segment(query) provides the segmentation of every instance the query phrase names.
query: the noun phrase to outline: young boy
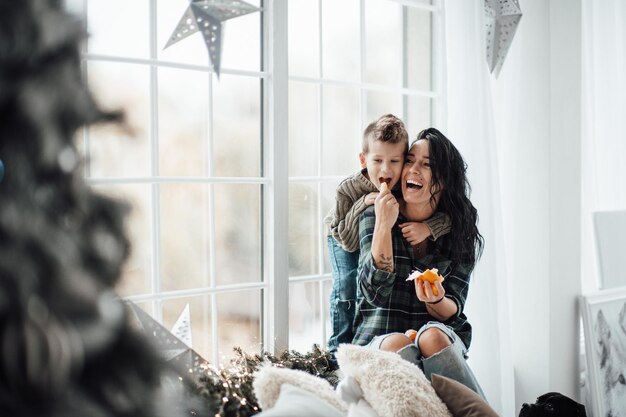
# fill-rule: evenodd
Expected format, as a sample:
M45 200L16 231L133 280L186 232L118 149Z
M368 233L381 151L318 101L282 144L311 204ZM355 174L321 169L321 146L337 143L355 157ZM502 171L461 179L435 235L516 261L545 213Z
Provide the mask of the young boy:
M333 278L333 285L330 297L330 313L332 332L328 342L328 347L333 355L340 343L351 343L354 335L352 327L354 319L357 288L357 271L359 256L359 217L368 205L372 206L383 182L391 190L399 181L408 147L408 134L402 121L392 114L386 114L368 125L363 134L362 151L359 156L362 169L341 182L336 191L336 203L324 220L328 228L328 248ZM447 214L438 213L423 223L417 222L402 224L403 235L412 244L416 244L431 236L435 239L450 231L450 222Z

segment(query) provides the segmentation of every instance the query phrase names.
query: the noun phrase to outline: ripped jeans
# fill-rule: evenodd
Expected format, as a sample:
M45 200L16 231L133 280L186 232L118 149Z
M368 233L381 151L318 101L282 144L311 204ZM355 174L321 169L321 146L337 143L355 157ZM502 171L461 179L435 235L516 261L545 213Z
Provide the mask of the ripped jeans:
M331 266L333 279L332 284L332 288L329 299L330 307L330 316L332 333L328 341L328 348L331 353L335 352L339 344L346 343L351 343L354 336L353 328L356 306L357 280L357 270L359 258L359 251L351 252L345 251L337 241L332 236L328 236L328 247L329 259Z
M419 329L414 343L408 345L396 351L402 358L416 365L421 369L428 380L431 380L431 375L436 374L444 376L455 380L463 384L471 389L481 396L486 402L486 397L472 371L466 361L467 355L467 348L458 336L453 329L439 322L434 321L430 321ZM421 334L426 330L433 327L437 328L447 335L450 340L451 344L437 353L427 358L423 357L419 348L418 341ZM385 338L394 333L375 336L367 346L374 349L379 349L382 342Z

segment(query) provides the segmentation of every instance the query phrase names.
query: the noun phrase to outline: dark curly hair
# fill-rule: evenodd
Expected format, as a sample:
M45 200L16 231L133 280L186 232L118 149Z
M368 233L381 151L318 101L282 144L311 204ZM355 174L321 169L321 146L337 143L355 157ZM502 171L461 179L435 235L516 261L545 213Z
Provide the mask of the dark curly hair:
M98 108L81 79L78 45L84 38L83 24L63 11L58 0L0 0L0 157L6 167L0 186L0 416L162 416L183 414L167 406L162 383L166 366L141 334L132 327L122 302L112 291L129 251L129 244L124 231L124 218L128 208L121 203L94 193L82 178L79 155L73 141L77 129L85 124L119 120L121 114L104 112Z
M440 193L437 209L448 214L451 220L451 229L450 234L452 245L452 251L453 261L475 264L482 253L484 245L484 240L477 227L478 219L477 211L469 198L471 188L466 175L467 166L460 152L444 134L435 128L429 128L420 132L410 146L420 140L427 140L429 145L429 160L432 174L431 205L436 206L435 194Z

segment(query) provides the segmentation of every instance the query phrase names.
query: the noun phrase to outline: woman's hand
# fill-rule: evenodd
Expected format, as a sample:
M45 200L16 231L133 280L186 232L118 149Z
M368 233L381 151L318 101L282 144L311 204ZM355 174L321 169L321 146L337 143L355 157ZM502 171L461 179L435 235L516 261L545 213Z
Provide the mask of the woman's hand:
M399 224L399 226L405 239L412 245L414 246L420 243L426 239L431 235L431 231L425 223L419 222L407 222Z
M391 230L397 219L399 214L399 205L397 200L389 190L385 189L379 193L374 202L376 219L377 226L378 226L384 229Z
M436 281L432 284L429 282L419 278L414 280L415 288L416 295L419 300L425 303L434 303L440 301L445 295L445 290L442 285L440 281ZM435 286L437 290L437 295L435 295L431 285Z

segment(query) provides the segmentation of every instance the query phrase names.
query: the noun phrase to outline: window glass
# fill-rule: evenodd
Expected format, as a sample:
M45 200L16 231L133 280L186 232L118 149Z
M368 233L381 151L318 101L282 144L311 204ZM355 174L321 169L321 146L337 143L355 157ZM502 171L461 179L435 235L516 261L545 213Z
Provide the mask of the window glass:
M99 104L106 110L123 110L125 114L125 124L106 124L94 125L89 128L89 149L88 160L91 177L103 177L146 176L150 174L150 107L149 70L148 66L142 65L111 62L92 61L87 64L88 83Z
M289 306L289 344L290 348L301 352L307 352L311 350L313 344L323 344L324 339L322 330L325 325L322 321L322 313L320 291L320 282L297 282L295 283L290 283L289 296L290 301Z
M86 5L89 32L90 36L88 40L88 52L94 54L118 56L137 58L146 58L150 57L149 46L149 15L150 0L89 0Z
M317 207L317 199L318 193L316 184L304 183L290 183L289 190L289 266L290 276L312 275L317 273L317 267L319 260L319 241L321 234L321 221Z
M160 184L159 216L160 230L159 240L160 258L160 272L161 290L166 291L178 290L209 286L210 282L209 267L209 251L211 243L209 241L209 208L208 185L196 184L176 183L176 184Z
M261 281L262 277L261 264L261 186L254 184L214 184L215 212L215 263L216 285L224 285Z
M359 126L360 96L358 88L329 85L323 88L323 96L322 119L323 127L322 136L323 140L322 175L347 175L359 168L358 155L361 149L361 135L363 129Z
M209 80L211 75L201 71L193 71L174 68L160 67L158 71L158 115L159 171L160 176L208 176L208 168L209 148L208 134L210 127L209 99L210 95Z
M319 77L319 0L290 0L288 8L289 19L288 38L288 48L289 72L291 75L308 77Z
M360 9L358 0L322 0L322 50L323 74L324 78L348 81L360 81Z
M318 168L320 131L319 104L319 85L310 83L289 81L289 176L313 176L318 174Z
M100 185L94 186L95 191L124 202L130 209L125 221L126 231L131 245L129 257L124 265L122 275L116 289L124 296L128 296L148 293L151 289L151 263L152 259L151 234L151 191L149 185L141 184L131 184L129 185Z
M336 190L339 184L339 181L328 182L321 185L322 194L321 209L322 216L325 216L331 209L335 207L335 202ZM323 273L328 274L332 272L328 258L328 253L327 232L326 227L323 223L322 226L324 231L322 244L324 249L323 252L324 257L323 262ZM358 170L356 166L354 172Z
M409 134L409 142L416 138L417 134L422 130L432 125L432 99L428 97L412 96L407 97L407 112L408 116L406 121L407 130Z
M261 107L260 82L259 78L222 74L218 82L213 81L213 137L214 167L213 176L242 177L258 177L261 173Z
M405 7L407 27L406 48L407 66L406 75L407 81L406 88L428 91L432 89L431 69L432 67L431 57L432 41L432 12L410 7Z
M366 110L367 118L365 122L365 125L385 114L391 113L401 118L403 117L402 96L396 93L392 93L373 91L368 91L366 94Z
M262 312L261 307L261 290L241 291L229 293L216 293L217 311L219 361L224 364L231 358L236 356L232 347L241 347L244 352L251 354L261 353L262 348L261 323Z
M365 4L365 81L370 83L381 84L399 87L402 82L402 46L402 7L397 3L386 0L368 0Z

